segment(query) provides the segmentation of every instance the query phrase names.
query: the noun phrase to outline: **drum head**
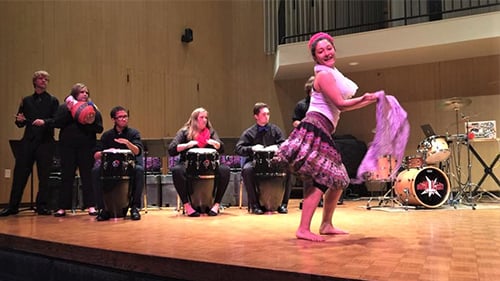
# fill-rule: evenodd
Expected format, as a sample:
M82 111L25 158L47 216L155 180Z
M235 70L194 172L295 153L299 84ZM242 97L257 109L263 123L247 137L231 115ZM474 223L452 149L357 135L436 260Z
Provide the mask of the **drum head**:
M192 154L190 153L199 154L209 154L216 153L218 152L214 149L210 148L192 148L188 150L187 153Z
M447 202L450 192L450 185L446 174L439 169L434 167L426 167L422 169L412 169L401 172L398 176L395 188L397 194L400 200L404 202L407 197L410 205L421 205L428 208L436 208ZM408 196L405 190L406 188L408 191Z

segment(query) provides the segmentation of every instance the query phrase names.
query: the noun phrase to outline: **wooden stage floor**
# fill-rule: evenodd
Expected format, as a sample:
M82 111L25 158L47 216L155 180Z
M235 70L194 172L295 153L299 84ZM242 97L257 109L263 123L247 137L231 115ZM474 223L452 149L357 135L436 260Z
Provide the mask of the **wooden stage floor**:
M351 233L347 235L329 236L326 242L318 243L295 239L294 234L300 218L299 199L293 199L290 205L289 214L255 215L248 214L246 210L235 207L226 208L218 217L189 218L178 213L171 208L149 209L148 213L142 212L142 220L134 221L121 219L98 223L84 211L61 218L38 216L28 212L0 219L0 250L27 253L55 260L68 261L121 271L143 273L161 280L403 280L500 280L500 203L478 201L477 210L465 205L459 205L456 209L447 205L431 209L405 209L394 207L366 210L366 200L347 200L339 206L335 215L335 225ZM313 231L318 229L322 208L318 208L313 221ZM377 200L371 204L377 205Z

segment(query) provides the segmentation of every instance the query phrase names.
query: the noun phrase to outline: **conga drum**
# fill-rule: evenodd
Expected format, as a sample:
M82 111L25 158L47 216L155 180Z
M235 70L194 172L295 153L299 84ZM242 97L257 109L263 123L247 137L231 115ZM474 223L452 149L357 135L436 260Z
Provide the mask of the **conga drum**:
M103 198L105 210L107 210L112 218L118 218L125 217L127 213L129 205L130 181L130 174L135 166L135 158L133 154L130 150L122 149L109 149L103 151L101 162L101 176L103 192Z
M275 146L273 149L266 148L255 150L253 156L254 171L257 177L256 184L257 182L258 198L261 207L262 207L267 211L276 211L281 205L285 190L286 178L286 174L281 167L275 164L272 160L277 149Z
M214 202L214 188L216 171L219 165L219 154L215 149L207 148L192 148L186 152L186 161L187 165L186 170L189 181L189 190L188 188L190 202L193 208L199 212L204 213L208 213Z

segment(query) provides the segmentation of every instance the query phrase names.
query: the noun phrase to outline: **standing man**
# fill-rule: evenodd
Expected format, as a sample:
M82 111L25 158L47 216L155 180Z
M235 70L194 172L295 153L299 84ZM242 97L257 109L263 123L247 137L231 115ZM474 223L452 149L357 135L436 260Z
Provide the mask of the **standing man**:
M129 149L135 156L135 166L130 175L132 190L132 200L130 203L130 212L132 220L140 220L141 216L139 212L141 205L141 201L144 183L144 171L142 155L143 147L139 131L133 128L128 127L129 114L128 110L121 106L116 106L110 111L110 116L114 124L113 128L103 133L100 142L97 146L94 155L95 160L101 160L104 150L112 148L119 149ZM111 219L108 210L104 209L102 185L100 177L100 167L94 167L92 172L93 174L93 183L97 206L98 210L97 221L103 221Z
M255 104L253 111L256 124L250 127L244 131L236 145L235 150L236 154L246 157L244 166L243 164L241 175L248 194L248 203L253 214L263 214L264 212L259 204L257 187L253 161L254 152L265 148L269 149L270 146L276 146L276 150L281 143L285 141L285 137L281 129L276 125L269 123L270 117L270 111L268 105L264 103L259 102ZM277 211L283 214L288 212L287 206L291 190L288 172L285 181L285 193L281 205Z
M49 192L48 187L49 172L52 165L53 155L55 149L54 130L54 116L59 104L58 99L50 94L46 91L50 76L48 72L41 70L34 73L32 79L34 90L34 94L24 97L22 100L17 113L15 123L20 128L25 127L24 133L16 152L13 182L8 207L4 209L0 212L0 216L16 215L19 211L19 207L26 184L36 162L38 177L38 192L36 198L36 212L40 215L51 215L51 211L47 207L48 196Z
M298 126L303 118L306 116L306 113L309 107L310 101L310 96L314 81L315 76L310 76L310 77L307 81L304 86L305 94L305 98L299 101L296 105L294 109L294 113L292 117L292 124L294 128Z

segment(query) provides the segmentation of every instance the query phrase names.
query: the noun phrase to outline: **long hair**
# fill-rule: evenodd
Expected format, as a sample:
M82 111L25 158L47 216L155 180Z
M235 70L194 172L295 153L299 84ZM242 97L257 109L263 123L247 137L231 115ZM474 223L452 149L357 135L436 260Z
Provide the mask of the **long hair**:
M194 109L193 111L190 116L190 117L183 127L184 128L188 130L188 134L187 137L190 141L191 140L195 139L200 131L200 129L198 125L197 119L200 114L200 113L205 112L207 113L207 122L206 127L209 129L213 128L212 127L211 123L208 118L208 111L205 109L201 107Z

